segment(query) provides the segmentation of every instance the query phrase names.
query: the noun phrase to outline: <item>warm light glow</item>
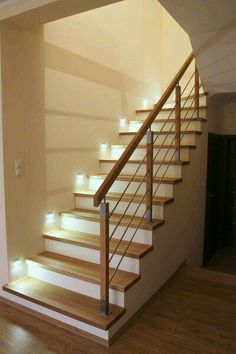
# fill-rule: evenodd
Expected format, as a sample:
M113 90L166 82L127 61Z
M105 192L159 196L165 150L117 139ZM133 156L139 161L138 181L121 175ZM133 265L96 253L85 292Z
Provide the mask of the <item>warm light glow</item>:
M13 260L12 263L12 269L16 271L19 270L19 269L21 265L21 259L19 258L17 258Z
M146 108L144 109L148 108L148 103L149 105L148 99L143 99L143 108Z
M120 128L125 128L126 126L126 118L122 116L120 119Z
M100 149L102 152L107 150L107 143L106 142L102 142L100 146Z
M46 219L47 223L51 223L54 222L55 218L55 216L54 211L48 211L46 214Z
M101 185L103 181L103 178L102 178L95 176L90 176L89 179L89 190L93 190L97 191L98 189Z
M80 186L84 184L84 177L83 173L79 172L80 173L77 173L76 177L76 181L79 186L80 184Z

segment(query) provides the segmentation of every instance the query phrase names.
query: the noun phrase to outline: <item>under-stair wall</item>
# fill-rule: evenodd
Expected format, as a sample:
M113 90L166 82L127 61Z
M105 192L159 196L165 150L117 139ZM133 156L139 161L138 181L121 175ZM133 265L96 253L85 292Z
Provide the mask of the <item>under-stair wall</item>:
M205 205L206 179L207 155L207 142L208 132L207 121L201 126L202 134L196 137L196 148L190 150L190 164L182 167L182 174L183 182L178 184L174 185L174 202L166 206L164 210L164 216L165 222L164 226L156 229L153 236L153 251L146 255L141 261L140 269L141 277L140 281L131 288L127 295L127 301L125 305L128 311L112 328L110 335L111 336L126 322L128 317L134 314L140 306L140 304L145 304L148 299L171 277L183 262L187 261L188 265L202 266L204 231Z

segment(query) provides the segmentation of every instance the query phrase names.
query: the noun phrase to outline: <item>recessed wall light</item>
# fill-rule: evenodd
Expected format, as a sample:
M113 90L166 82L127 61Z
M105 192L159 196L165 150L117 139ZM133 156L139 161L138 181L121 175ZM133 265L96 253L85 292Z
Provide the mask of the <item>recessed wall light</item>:
M21 259L19 258L17 258L13 260L12 263L12 269L16 271L17 269L18 271L21 265Z
M143 108L146 108L144 109L148 108L149 101L147 100L149 99L143 99Z
M107 147L107 143L106 142L102 142L100 146L101 149L106 149Z
M120 119L120 128L125 128L126 124L126 117L122 116Z
M55 214L54 211L48 211L46 214L46 219L47 223L51 223L54 222L55 218Z
M76 183L79 185L83 185L84 181L84 174L82 172L78 172L76 176Z

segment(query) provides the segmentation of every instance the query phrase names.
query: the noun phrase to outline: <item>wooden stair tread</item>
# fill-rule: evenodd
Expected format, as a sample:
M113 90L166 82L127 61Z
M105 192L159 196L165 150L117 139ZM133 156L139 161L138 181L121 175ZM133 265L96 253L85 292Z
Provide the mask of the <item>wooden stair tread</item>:
M50 284L30 277L27 277L2 287L4 290L32 302L57 312L101 329L106 330L112 326L125 312L125 309L115 305L110 304L111 315L107 317L101 316L99 313L99 300Z
M160 182L164 184L175 184L180 183L182 182L182 178L163 177L155 177L154 179L154 183L158 183ZM117 178L118 181L129 181L133 178L133 181L136 182L140 182L143 178L143 176L140 176L138 175L134 177L134 179L132 175L119 175ZM104 174L99 174L97 175L91 175L91 177L94 177L103 179L108 175ZM146 179L143 180L146 181Z
M181 96L181 101L184 100L189 99L187 100L195 98L195 94L193 94L189 96ZM204 93L199 93L199 97L207 97L208 95L208 93L206 92L202 92ZM168 101L167 100L167 104L175 103L175 99L172 100Z
M153 197L153 204L155 205L159 205L163 206L170 203L174 201L174 199L172 198L157 196L158 197ZM75 191L74 196L84 197L85 196L91 198L93 198L95 194L95 191L88 190L84 190L82 191L76 192ZM111 200L119 200L121 196L121 193L109 193L106 195L106 199ZM132 200L133 196L133 194L128 194L128 193L123 196L121 201L128 202L129 202ZM134 203L140 203L143 197L142 195L136 195L133 200ZM145 199L144 198L143 203L145 203Z
M100 264L97 264L85 261L54 253L46 251L31 257L27 259L27 262L33 262L47 269L69 276L83 280L93 283L100 284ZM118 269L115 276L110 284L110 288L120 291L124 292L140 279L140 275L133 273L124 271ZM110 268L110 274L112 274L114 269Z
M181 124L185 122L189 122L188 123L191 121L192 122L205 122L207 121L206 118L202 118L201 117L197 118L181 118ZM167 118L158 118L158 115L157 117L153 123L166 123L164 122L170 123L174 123L175 121L175 119L173 118L169 118L167 121ZM144 122L146 118L144 117L142 117L138 119L140 120L129 120L128 123L135 124L142 123Z
M177 133L174 131L153 131L153 134L156 135L166 135L166 134L170 135L174 135ZM183 134L188 135L186 134L195 135L201 135L202 133L201 131L193 130L188 130L185 132L186 131L181 131L180 134ZM119 134L120 136L135 135L137 134L137 131L120 131Z
M136 110L137 115L139 113L151 113L153 110L153 108L149 109L140 109ZM186 111L191 110L189 111L195 110L195 107L183 107L182 106L181 111ZM171 112L173 110L173 106L172 108L163 108L160 112L160 113L163 112ZM205 106L199 106L199 109L207 109L208 107L204 105Z
M99 250L100 248L100 237L97 235L90 234L73 231L62 229L55 229L44 233L43 237L46 239L59 241L88 248ZM153 248L153 246L134 242L132 242L127 250L126 255L128 257L140 259L146 254L150 252ZM116 254L123 255L126 248L127 248L129 241L122 240L117 250L116 249ZM109 244L110 252L114 251L119 241L118 239L111 239Z
M153 147L155 149L163 148L164 149L175 149L175 145L173 144L154 144ZM182 149L195 149L196 147L196 145L194 144L181 144L180 147ZM119 145L111 145L111 148L126 149L128 145L121 144ZM136 149L146 149L147 147L147 145L145 144L139 144Z
M179 161L171 160L173 161L167 160L157 160L152 164L157 165L161 164L164 165L178 165L176 166L186 165L190 163L189 161ZM128 160L127 164L146 164L146 161L138 160ZM100 159L99 162L102 163L115 163L119 160L115 159Z
M99 211L95 210L91 210L79 208L74 208L74 209L62 212L61 211L61 215L63 215L72 217L80 219L99 222L100 220L100 215ZM149 223L144 220L143 220L139 226L140 229L143 229L152 231L156 229L158 227L163 225L164 224L164 220L156 219L152 219L154 220L150 223ZM116 214L114 213L110 218L110 223L116 225L119 220L122 216L120 214ZM131 220L132 216L128 215L125 215L120 224L122 226L127 226ZM140 221L141 217L135 216L130 224L130 227L136 228L138 225Z

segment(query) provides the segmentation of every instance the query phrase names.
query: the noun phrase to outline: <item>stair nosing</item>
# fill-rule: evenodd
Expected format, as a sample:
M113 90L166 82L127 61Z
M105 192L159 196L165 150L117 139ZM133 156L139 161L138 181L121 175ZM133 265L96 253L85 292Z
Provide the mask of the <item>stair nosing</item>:
M99 218L97 216L96 218L92 216L81 216L70 213L71 212L77 212L90 213L96 215L100 215L97 211L85 209L78 208L74 208L66 211L63 211L59 213L60 215L74 218L79 219L88 220L96 222L99 222ZM141 224L139 227L140 229L145 230L152 231L161 226L165 223L165 221L160 219L154 219L153 223L147 224ZM128 226L126 225L128 224L123 221L121 221L120 226ZM115 223L116 225L117 221L112 221L114 220L110 219L110 223L114 225ZM138 225L132 225L132 224L128 227L133 228L134 228ZM117 215L121 216L120 214ZM132 217L129 215L128 215L128 216Z
M33 256L26 259L26 263L31 263L35 264L40 267L69 277L82 280L86 282L98 285L100 285L100 283L99 279L95 279L85 275L86 274L76 274L72 272L68 271L65 270L57 266L49 265L50 264L45 264L36 259L33 259L34 256ZM119 270L116 272L121 272L133 274L135 276L133 280L128 284L124 286L115 285L111 283L108 288L124 293L138 281L140 280L141 276L140 274L125 271L118 269ZM70 257L57 254L53 252L46 251L36 255L43 257L43 253L47 252L46 253L58 255L64 258L71 259L71 261L75 261L83 263L91 264L94 266L98 266L100 265L94 263ZM110 267L111 273L115 269Z
M158 144L154 144L153 147L155 149L160 149L158 148L167 149L175 149L175 145L171 144L172 145L164 144L166 145ZM194 144L186 144L184 145L180 145L180 149L195 149L196 147L196 145ZM111 145L111 148L114 149L126 149L128 145L122 144L118 145ZM141 144L137 146L136 150L141 149L146 149L147 147L147 145L145 144Z
M190 130L186 131L182 131L181 130L180 135L201 135L202 133L201 131L195 130ZM174 135L176 134L174 130L172 131L153 131L153 134L156 135ZM137 131L119 131L119 134L120 136L125 135L123 136L130 135L135 135L139 132Z
M153 197L153 205L160 206L164 206L174 202L174 198L172 197ZM82 191L74 192L74 196L90 198L90 199L93 198L96 192L92 190L93 194L88 192L90 192L89 190L87 191ZM111 200L119 200L121 195L122 194L114 193L114 195L111 193L107 193L106 198L106 199ZM122 200L121 198L120 202L130 202L130 201L132 198L132 194L129 194L129 196L125 196L124 194L124 199ZM134 203L138 203L142 197L142 195L136 195L133 200L132 202ZM163 198L165 200L158 200L159 198ZM145 203L145 200L143 200L142 203ZM125 201L125 198L128 198L128 200L126 199ZM138 201L137 199L138 197Z
M150 108L148 109L141 109L135 110L136 114L143 113L149 113L153 111L154 109L155 108ZM173 107L169 108L162 108L160 111L160 113L172 111L170 110L173 110ZM181 108L182 112L184 109L184 111L189 110L195 110L195 107L183 107ZM202 105L204 106L199 106L200 111L201 110L206 109L208 109L208 106L206 105Z
M208 121L206 120L208 119L199 117L200 118L181 118L181 124L185 122L202 122L204 123ZM173 118L165 119L167 118L159 118L157 116L153 122L153 124L162 123L171 123L175 122L175 119ZM134 124L143 123L145 120L145 118L141 118L143 119L135 120L130 120L126 122L129 124Z
M154 161L153 164L156 165L161 165L159 164L165 165L170 164L168 165L178 166L182 166L190 164L190 161L185 160L181 161L160 160L158 161ZM144 160L129 160L128 159L127 164L146 164L146 161ZM99 162L102 163L115 163L119 160L117 159L110 159L106 158L108 159L99 159Z
M183 179L178 177L174 178L175 177L168 179L170 178L164 177L161 183L165 184L169 184L173 185L175 184L182 183ZM133 178L132 177L131 175L119 175L117 178L117 180L122 181L129 181ZM96 174L88 176L90 177L102 179L106 177L108 175L106 174L99 174L95 175ZM154 183L156 183L160 182L161 177L155 177L154 179ZM139 181L144 177L142 176L136 176L133 181L135 182L135 179ZM144 181L145 183L145 178Z
M93 249L96 250L100 250L99 246L93 245L75 240L70 240L65 237L63 238L58 237L48 234L51 232L46 232L42 235L44 239L52 240L58 242L66 243L79 246L85 248ZM140 259L153 250L153 245L144 244L147 248L147 249L142 251L142 253L138 254L134 254L133 252L128 249L126 253L126 257L136 259ZM119 247L114 254L121 255L123 255L123 252L119 250ZM99 239L99 235L88 234L90 235ZM111 247L109 253L111 253L115 250ZM136 242L132 242L132 244L136 244ZM62 230L63 232L63 229L59 229Z

